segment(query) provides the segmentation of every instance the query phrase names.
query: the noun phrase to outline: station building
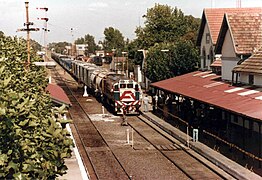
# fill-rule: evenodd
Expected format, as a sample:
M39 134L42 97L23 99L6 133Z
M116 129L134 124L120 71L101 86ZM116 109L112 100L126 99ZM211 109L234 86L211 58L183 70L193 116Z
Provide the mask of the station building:
M158 98L157 107L156 111L182 130L186 130L186 125L190 130L195 129L199 130L199 139L232 159L237 161L248 168L261 173L262 151L262 130L261 128L262 122L262 29L262 8L214 8L203 10L201 23L197 40L197 44L200 48L201 60L201 67L199 71L194 72L150 84Z

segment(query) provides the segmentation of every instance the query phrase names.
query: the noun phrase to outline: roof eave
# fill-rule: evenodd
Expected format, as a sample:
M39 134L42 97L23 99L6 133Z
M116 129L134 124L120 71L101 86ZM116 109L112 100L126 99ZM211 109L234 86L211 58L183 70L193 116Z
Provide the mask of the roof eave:
M207 21L206 18L205 11L203 10L201 21L200 27L198 33L196 44L196 46L200 47L201 45L201 43L204 31L205 25Z

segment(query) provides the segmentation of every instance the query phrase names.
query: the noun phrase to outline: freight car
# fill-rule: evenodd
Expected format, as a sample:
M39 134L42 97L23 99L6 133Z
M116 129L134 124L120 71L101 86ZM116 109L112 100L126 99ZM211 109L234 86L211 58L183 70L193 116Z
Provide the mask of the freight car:
M54 59L77 79L79 83L86 85L90 93L92 93L104 102L113 107L115 114L122 114L124 109L126 110L127 114L139 114L139 108L141 107L142 93L140 85L135 81L131 79L126 78L123 74L116 74L115 72L111 72L107 69L101 67L94 64L77 60L70 60L67 58L56 55L52 58ZM67 69L70 67L72 69Z

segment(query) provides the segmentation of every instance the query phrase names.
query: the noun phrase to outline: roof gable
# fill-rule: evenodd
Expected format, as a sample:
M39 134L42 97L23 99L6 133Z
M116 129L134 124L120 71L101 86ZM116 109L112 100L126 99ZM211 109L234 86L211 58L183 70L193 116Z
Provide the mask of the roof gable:
M208 23L209 30L211 35L212 42L217 45L217 41L223 19L225 13L257 13L262 12L262 8L207 8L203 10L203 12L201 22L197 39L197 46L199 46L201 45L201 41L206 23Z
M223 45L225 38L226 33L229 29L231 35L235 50L236 54L240 55L243 54L250 54L252 53L254 48L259 47L262 43L262 11L259 13L245 13L241 12L233 13L229 13L225 14L218 38L216 47L215 52L216 54L220 54L222 50Z

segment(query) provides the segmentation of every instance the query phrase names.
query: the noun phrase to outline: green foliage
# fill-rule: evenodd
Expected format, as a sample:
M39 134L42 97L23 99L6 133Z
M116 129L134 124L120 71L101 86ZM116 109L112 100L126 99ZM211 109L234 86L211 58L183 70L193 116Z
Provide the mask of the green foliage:
M154 4L156 5L154 7L147 10L147 14L143 16L146 20L145 21L145 28L138 27L136 30L137 37L136 41L139 46L138 48L143 49L147 49L156 44L154 43L168 43L175 42L179 40L189 40L195 43L199 25L200 23L200 19L195 18L192 16L185 16L181 10L177 8L173 8L167 5Z
M149 49L149 50L146 61L146 65L144 69L143 69L146 73L147 77L153 82L159 81L165 79L171 78L172 77L190 72L195 70L197 63L198 58L199 60L198 53L198 49L194 47L194 46L191 41L187 41L183 40L184 41L177 41L176 43L168 45L161 43L162 44L157 44ZM169 50L164 52L163 50Z
M0 179L54 179L57 175L61 175L65 173L67 168L64 162L64 157L71 157L71 152L72 142L67 131L64 127L64 121L58 113L62 109L53 109L49 95L44 92L48 82L45 78L45 70L41 67L36 67L31 63L30 67L26 70L24 63L27 59L26 44L23 39L12 38L4 36L0 38L0 129ZM31 62L39 61L38 57L32 51Z
M88 49L86 53L87 56L90 52L90 54L94 54L97 49L98 51L98 46L96 45L94 36L90 35L91 34L86 34L84 37L83 39L83 37L79 38L75 41L75 44L86 44L88 45Z
M122 51L123 51L125 44L124 38L122 34L118 29L114 29L113 27L108 27L110 28L105 28L104 32L105 38L104 42L103 43L104 50L105 50L111 53L112 49L116 49L117 53L119 53L120 56Z
M30 44L32 48L35 52L40 51L41 51L41 47L43 47L36 41L31 39L30 42Z
M129 44L129 51L130 51L135 64L141 64L141 57L142 53L137 51L140 49L147 49L149 53L146 58L147 64L145 69L147 77L154 82L172 77L192 71L199 60L198 57L198 51L195 45L200 19L185 15L180 9L171 7L166 5L155 4L154 8L149 8L144 16L145 20L145 27L137 27L136 32L137 38ZM161 49L169 49L168 53L161 52Z
M53 49L56 53L65 54L66 50L66 46L68 46L71 44L67 42L60 42L56 43L50 43L48 46L51 51Z

